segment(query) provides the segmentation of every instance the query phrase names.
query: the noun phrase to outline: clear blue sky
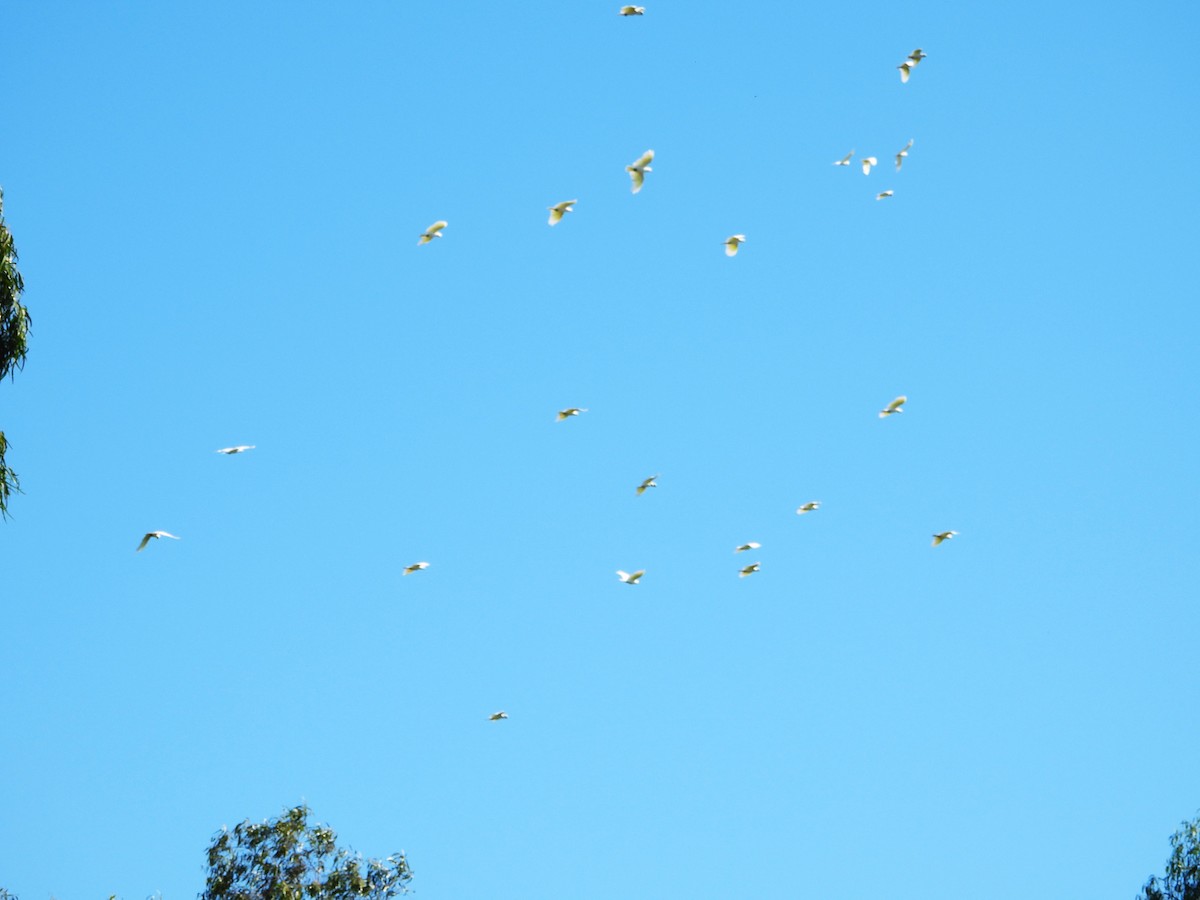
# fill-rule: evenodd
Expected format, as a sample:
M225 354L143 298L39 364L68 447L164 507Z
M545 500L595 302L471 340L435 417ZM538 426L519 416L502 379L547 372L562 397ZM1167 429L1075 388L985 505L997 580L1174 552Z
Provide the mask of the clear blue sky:
M366 855L407 850L422 898L947 898L1129 898L1168 855L1167 835L1200 806L1197 394L1195 49L1200 19L1195 3L809 3L648 0L644 18L620 18L617 2L14 2L0 11L0 175L34 323L28 367L0 387L0 421L25 490L1 528L0 883L27 900L195 896L210 835L224 823L264 818L302 801ZM658 152L644 190L632 197L623 167L649 147ZM881 159L872 175L830 164L850 150ZM929 54L905 86L894 68L917 46ZM545 207L575 197L577 210L551 230ZM444 217L445 237L418 249L420 231ZM881 422L875 411L901 393L907 412ZM620 585L615 569L648 569L640 586ZM182 536L133 551L152 528ZM740 231L749 241L729 260L720 242ZM554 411L574 404L590 412L559 425ZM916 142L900 174L891 159L910 137ZM661 486L637 498L635 484L658 472ZM242 442L258 449L229 458L212 451ZM731 551L750 539L763 544L750 560ZM933 550L932 531L962 532Z

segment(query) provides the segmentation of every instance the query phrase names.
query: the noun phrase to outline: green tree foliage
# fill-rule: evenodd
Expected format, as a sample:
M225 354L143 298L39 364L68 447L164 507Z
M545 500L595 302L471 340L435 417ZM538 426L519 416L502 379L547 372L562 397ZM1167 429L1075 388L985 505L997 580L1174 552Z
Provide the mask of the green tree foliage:
M308 824L310 810L303 805L283 812L279 818L259 823L243 822L230 830L222 829L212 840L207 857L209 872L200 900L350 900L354 898L385 900L406 892L412 876L405 856L401 852L382 859L365 859L359 854L336 846L336 835L328 826Z
M17 256L12 237L3 219L3 193L0 189L0 380L22 367L25 361L30 318L25 306L19 301L24 289L22 277L16 266ZM4 432L0 429L0 517L7 517L9 499L12 492L20 490L17 476L5 463L7 444Z
M1200 816L1189 822L1182 822L1179 830L1171 836L1172 853L1167 862L1165 878L1152 877L1143 888L1137 900L1200 900Z

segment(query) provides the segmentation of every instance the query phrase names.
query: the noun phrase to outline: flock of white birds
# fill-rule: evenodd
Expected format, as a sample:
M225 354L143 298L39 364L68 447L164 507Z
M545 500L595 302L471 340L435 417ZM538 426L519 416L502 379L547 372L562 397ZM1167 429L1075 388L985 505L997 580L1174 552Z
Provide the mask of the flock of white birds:
M641 191L655 155L653 150L648 150L625 168L631 179L631 192L636 195ZM912 72L927 55L918 47L898 67L902 83L908 82ZM555 227L580 201L573 199L560 202L548 207L550 213L548 224ZM448 225L447 220L438 220L430 225L418 238L418 246L430 243L436 238L441 238ZM877 413L881 419L903 412L907 397L902 395L895 398ZM746 242L746 234L732 234L724 240L725 255L735 257L742 243ZM141 553L151 541L161 538L181 539L169 532L158 530L145 533L136 550ZM645 568L633 572L615 571L621 583L636 586L646 573ZM587 408L567 407L557 412L556 421L561 422L586 412ZM898 173L915 142L911 139L895 155L895 168ZM659 474L645 479L635 487L636 495L641 496L650 488L656 488ZM932 534L932 546L936 547L957 535L958 531L948 530ZM255 445L238 445L220 449L215 452L231 456L255 449ZM821 501L807 501L796 509L796 515L804 515L821 509ZM739 569L738 578L744 578L761 571L761 562L753 562ZM402 575L407 576L429 568L430 562L420 561L404 567ZM626 5L619 10L621 16L641 16L645 14L645 7ZM863 175L869 175L872 168L878 165L878 157L868 156L860 159ZM750 541L735 547L736 554L761 548L760 542ZM833 166L849 166L856 151L852 151L834 162ZM489 716L490 721L508 720L507 712L497 711ZM876 201L892 197L895 191L888 189L876 194Z

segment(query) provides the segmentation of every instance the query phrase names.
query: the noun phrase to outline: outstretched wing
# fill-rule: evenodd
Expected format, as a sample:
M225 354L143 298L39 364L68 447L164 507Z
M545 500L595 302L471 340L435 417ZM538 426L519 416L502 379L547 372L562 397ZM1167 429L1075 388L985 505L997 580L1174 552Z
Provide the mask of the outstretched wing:
M637 160L632 165L633 168L642 169L649 165L654 159L654 150L648 150Z

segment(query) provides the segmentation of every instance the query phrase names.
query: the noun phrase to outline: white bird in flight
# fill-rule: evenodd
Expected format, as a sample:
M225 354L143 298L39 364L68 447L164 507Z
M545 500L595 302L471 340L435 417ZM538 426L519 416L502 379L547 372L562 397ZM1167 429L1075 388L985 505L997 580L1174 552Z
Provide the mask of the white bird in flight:
M907 397L903 395L897 397L884 408L879 411L879 417L884 418L896 413L903 413L902 406L907 402Z
M415 572L423 570L429 567L429 562L421 561L410 565L404 568L402 575L406 576Z
M644 7L626 5L621 7L620 11L620 15L625 16L639 16L644 15L645 9Z
M504 711L497 711L489 716L489 721L496 721L505 720L509 718L508 714Z
M927 56L922 49L916 48L908 57L904 62L897 67L901 74L901 82L906 84L913 69Z
M724 243L725 249L725 254L730 257L734 256L738 253L739 245L747 240L745 234L735 234L727 238Z
M877 165L878 161L876 157L872 156L870 157L866 157L862 159L862 170L864 175L869 175L870 171L873 166Z
M740 545L735 548L734 552L737 553L760 548L761 544L758 542L751 541Z
M143 537L135 552L141 552L148 544L153 539L158 539L163 537L180 540L179 537L165 531L158 530L146 533Z
M565 213L572 212L573 205L578 204L578 199L560 202L549 208L550 214L548 222L551 227L561 221Z
M952 538L960 533L956 531L951 530L931 535L933 538L931 546L936 547L944 541L952 539Z
M636 489L636 493L640 496L645 492L647 488L653 488L657 487L656 479L661 475L655 475L644 480Z
M558 411L556 418L556 421L560 422L570 417L578 416L580 414L589 411L585 408L576 408L572 407Z
M884 199L894 196L894 190L886 190L877 194L875 199L878 201Z
M637 584L640 578L645 574L645 570L638 570L631 574L621 570L617 570L616 573L622 583L633 585Z
M255 445L240 445L221 449L214 451L220 454L231 455L238 454L255 448Z
M840 159L833 162L833 166L849 166L855 151L853 150Z
M654 157L654 150L647 150L644 155L633 163L625 167L625 170L630 173L631 181L631 190L633 194L637 194L642 188L644 181L644 173L652 171L650 164Z
M798 515L802 515L820 509L821 505L821 501L811 501L803 504L797 508L796 513Z
M418 241L418 245L427 244L435 238L442 237L441 231L449 224L444 220L439 220L428 227L421 235Z
M761 564L758 561L743 568L739 571L739 577L743 578L760 571Z
M896 154L895 161L897 171L900 171L904 159L908 156L908 152L913 145L914 141L910 139L904 148Z

